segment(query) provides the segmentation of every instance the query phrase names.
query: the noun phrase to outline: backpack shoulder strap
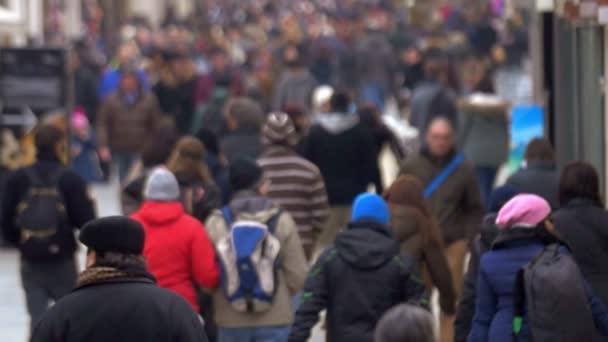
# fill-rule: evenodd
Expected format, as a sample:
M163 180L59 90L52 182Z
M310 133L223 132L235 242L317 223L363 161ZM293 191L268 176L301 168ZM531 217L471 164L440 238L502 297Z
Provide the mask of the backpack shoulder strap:
M267 225L268 229L271 234L274 234L279 221L281 216L283 213L282 209L281 211L280 209L275 215L268 220Z
M523 268L517 272L515 283L514 285L513 300L513 317L512 328L513 336L516 337L520 334L522 327L523 319L526 309L525 276L524 278L525 269Z
M230 208L228 207L230 206L225 206L222 210L222 214L227 225L228 230L229 232L233 223L233 216Z
M465 158L463 154L459 153L453 158L447 166L445 166L443 170L425 187L424 192L424 196L426 199L430 198L433 193L447 180L460 165L464 162Z

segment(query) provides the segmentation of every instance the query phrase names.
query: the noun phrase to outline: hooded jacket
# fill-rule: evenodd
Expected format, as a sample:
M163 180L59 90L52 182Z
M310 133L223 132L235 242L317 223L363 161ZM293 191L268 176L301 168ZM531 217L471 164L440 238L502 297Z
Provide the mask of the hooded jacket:
M293 311L291 297L302 289L308 269L306 261L295 222L288 213L282 212L279 217L275 229L274 235L280 242L278 285L272 306L268 311L259 313L243 313L235 311L226 299L222 289L217 289L213 294L214 317L218 326L225 328L254 328L288 326L293 322ZM281 211L279 207L270 200L251 191L246 190L236 193L229 206L235 220L249 220L257 222L267 222ZM215 210L208 219L206 225L207 232L215 245L228 234L228 228L221 211Z
M397 304L412 300L421 300L425 288L413 274L413 264L410 259L400 255L399 246L387 227L370 220L360 220L349 225L349 229L338 236L334 246L329 248L319 259L311 271L307 280L301 305L296 314L296 319L289 338L289 342L306 342L312 329L319 319L319 313L323 310L327 309L327 340L334 342L372 342L375 326L385 312Z
M188 301L197 312L199 311L195 286L197 284L204 288L211 289L217 287L219 280L219 269L216 263L214 250L201 223L193 217L186 215L182 206L179 202L164 203L158 202L145 202L141 208L131 217L143 225L146 235L144 250L143 254L148 263L148 269L157 279L159 286L176 292Z
M319 116L317 123L311 129L308 136L302 146L303 155L319 168L326 184L329 202L330 206L349 206L357 195L366 191L369 184L378 183L380 176L376 154L376 150L371 132L359 122L358 116L353 114L346 114L332 113ZM383 189L376 189L379 194Z
M500 167L507 159L509 151L509 131L508 116L509 105L506 101L495 95L480 93L476 93L464 99L459 105L460 109L459 138L458 140L461 149L469 161L476 166L495 167Z

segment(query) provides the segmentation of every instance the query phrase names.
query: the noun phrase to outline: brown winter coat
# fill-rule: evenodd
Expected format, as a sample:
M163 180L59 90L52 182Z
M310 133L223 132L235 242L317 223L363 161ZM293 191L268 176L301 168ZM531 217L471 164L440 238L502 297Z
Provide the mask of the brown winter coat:
M121 100L119 93L115 93L107 98L99 110L97 127L98 143L100 147L108 147L114 152L119 152L136 153L140 152L149 135L155 130L156 125L160 118L161 114L160 107L156 96L150 93L145 95L133 106L128 105Z
M473 168L469 162L465 161L458 167L430 197L427 202L433 216L438 220L444 243L448 245L459 240L470 239L475 235L484 215L484 210L481 203L478 185ZM449 163L454 158L455 153L441 160L431 157L424 148L421 153L406 160L401 168L400 175L415 175L425 186L432 182Z

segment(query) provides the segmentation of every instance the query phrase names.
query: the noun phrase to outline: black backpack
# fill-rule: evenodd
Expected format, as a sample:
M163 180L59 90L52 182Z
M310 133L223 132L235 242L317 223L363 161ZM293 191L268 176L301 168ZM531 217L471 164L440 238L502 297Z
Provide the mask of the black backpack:
M519 341L524 315L528 324L530 337L526 341L543 342L593 341L595 327L590 305L588 301L583 277L574 259L570 254L560 252L561 245L556 242L547 246L529 263L518 272L514 292L513 332L515 341Z
M63 170L59 170L50 175L47 179L42 179L31 167L26 170L30 185L28 192L23 201L18 205L16 224L20 231L19 247L23 257L28 260L35 261L44 261L56 258L61 255L66 246L66 242L73 238L73 233L68 221L64 199L58 186Z

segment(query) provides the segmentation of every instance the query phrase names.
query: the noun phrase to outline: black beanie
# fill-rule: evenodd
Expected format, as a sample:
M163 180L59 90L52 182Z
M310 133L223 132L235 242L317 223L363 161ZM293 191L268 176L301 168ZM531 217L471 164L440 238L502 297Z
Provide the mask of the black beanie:
M145 238L145 233L143 228L139 222L124 216L112 216L91 221L84 226L79 237L80 241L89 248L97 252L113 252L125 254L130 254L141 255L143 251Z
M259 165L253 160L246 158L236 158L231 164L229 169L230 177L229 176L231 188L233 192L249 189L258 184L262 177L263 171Z

